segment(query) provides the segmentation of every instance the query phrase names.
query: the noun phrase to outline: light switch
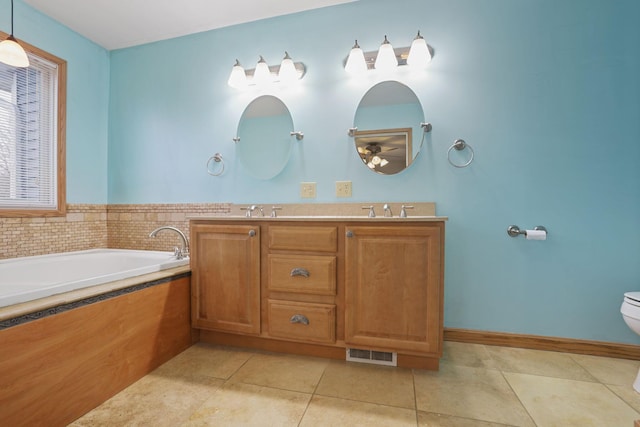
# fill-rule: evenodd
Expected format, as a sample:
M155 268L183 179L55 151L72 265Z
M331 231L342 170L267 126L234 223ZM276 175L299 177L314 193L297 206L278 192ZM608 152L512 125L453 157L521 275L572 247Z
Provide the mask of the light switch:
M314 182L302 182L300 185L300 194L301 198L315 198L316 196L316 183Z

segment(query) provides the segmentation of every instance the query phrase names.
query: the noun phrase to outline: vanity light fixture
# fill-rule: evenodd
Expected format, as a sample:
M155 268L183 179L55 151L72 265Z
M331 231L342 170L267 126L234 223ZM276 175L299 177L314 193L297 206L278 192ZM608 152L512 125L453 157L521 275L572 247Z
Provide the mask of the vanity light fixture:
M303 63L293 61L289 54L285 51L285 55L279 66L269 66L263 56L259 56L259 60L254 69L245 70L237 59L233 67L228 80L228 85L235 88L241 89L250 86L264 86L273 83L281 83L285 84L297 81L303 77L306 71Z
M261 55L256 66L253 78L254 82L258 85L261 85L269 83L273 81L273 78L270 71L269 67L264 58Z
M407 65L414 67L426 67L431 60L431 53L425 39L421 35L419 30L417 34L411 45L409 53L407 59Z
M238 59L236 59L236 62L233 67L230 76L228 80L228 85L235 88L242 88L247 86L247 79L244 68L241 65Z
M376 69L381 70L392 70L399 66L409 65L413 68L427 67L433 55L433 50L426 42L419 30L417 35L410 46L397 48L393 47L385 34L384 40L377 51L371 51L363 52L357 41L351 50L345 64L345 71L351 74L355 74L362 73L368 70Z
M14 7L14 2L11 0L11 34L4 41L0 42L0 62L16 67L29 67L29 60L27 55L23 48L19 45L13 35Z
M351 74L358 74L366 71L368 69L364 54L356 39L355 43L350 52L345 66L346 71Z
M391 44L388 40L385 34L383 43L380 45L377 56L374 63L374 68L381 70L390 70L398 66L398 61L394 50Z
M285 56L282 61L279 68L278 75L280 82L286 83L290 83L295 82L298 78L298 74L293 61L286 50L285 52Z

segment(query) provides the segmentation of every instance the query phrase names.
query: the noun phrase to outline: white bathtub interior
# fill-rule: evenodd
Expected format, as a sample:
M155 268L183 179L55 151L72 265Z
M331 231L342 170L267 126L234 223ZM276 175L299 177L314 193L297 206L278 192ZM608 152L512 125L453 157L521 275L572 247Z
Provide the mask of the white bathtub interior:
M0 260L0 308L79 289L190 264L188 258L178 260L172 252L116 249L93 249L91 250Z

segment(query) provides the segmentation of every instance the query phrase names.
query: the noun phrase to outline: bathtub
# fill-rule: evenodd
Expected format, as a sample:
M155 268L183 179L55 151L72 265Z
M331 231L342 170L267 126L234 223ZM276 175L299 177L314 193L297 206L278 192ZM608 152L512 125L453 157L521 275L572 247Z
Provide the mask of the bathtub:
M190 264L188 258L177 260L172 252L111 249L93 249L89 250L46 255L0 260L0 307L5 307L34 300L132 277Z

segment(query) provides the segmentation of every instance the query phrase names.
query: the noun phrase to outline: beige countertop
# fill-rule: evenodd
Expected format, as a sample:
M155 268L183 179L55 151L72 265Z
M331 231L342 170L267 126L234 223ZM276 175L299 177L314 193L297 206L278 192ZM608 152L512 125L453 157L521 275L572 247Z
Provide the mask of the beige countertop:
M333 222L372 222L379 223L383 222L390 223L426 222L445 221L449 219L447 217L431 216L410 216L405 218L395 217L385 217L379 216L371 218L364 216L321 216L317 215L301 216L281 216L275 217L263 216L265 217L256 216L252 217L223 215L212 215L208 216L204 215L202 216L191 216L187 218L190 220L201 220L232 221L268 221L285 222L289 221L300 222L310 222L314 221Z
M257 204L259 208L254 211L251 217L246 217L246 208L250 205L238 205L232 204L229 213L209 215L204 214L189 216L189 220L217 220L288 221L308 221L372 222L410 222L445 221L449 218L442 216L437 216L435 202L408 202L398 203L362 202L360 203L313 203L291 204L273 204L269 203ZM392 217L385 217L384 204L390 206ZM369 209L373 205L376 216L372 218L368 217ZM407 217L400 217L402 206L406 206ZM276 217L271 216L272 212L277 213Z
M0 321L13 318L70 303L93 297L99 295L137 285L163 279L181 274L190 272L190 266L186 265L160 271L128 278L59 294L4 307L0 307Z

